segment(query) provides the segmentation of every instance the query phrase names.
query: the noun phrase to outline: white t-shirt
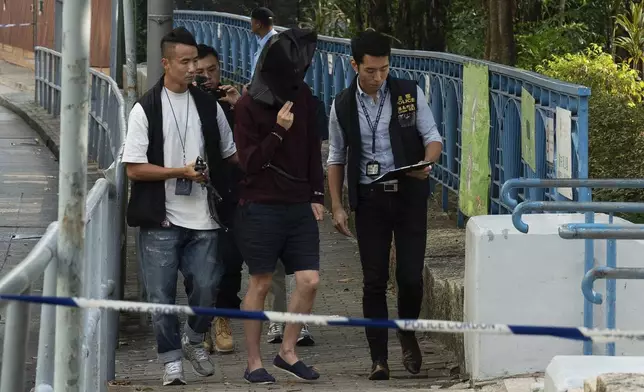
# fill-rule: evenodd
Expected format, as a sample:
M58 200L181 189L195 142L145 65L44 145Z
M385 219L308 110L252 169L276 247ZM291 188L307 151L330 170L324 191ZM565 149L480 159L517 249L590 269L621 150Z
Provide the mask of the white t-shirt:
M187 163L195 161L198 156L205 158L204 143L200 118L193 98L188 91L181 93L175 93L164 88L161 97L162 102L164 150L164 166L170 168L177 168L184 167ZM208 230L220 228L210 216L207 200L207 190L197 183L193 181L191 194L187 196L175 195L176 178L165 180L166 210L168 221L174 225L195 230ZM147 118L141 105L136 102L131 111L128 122L128 129L123 156L123 163L148 163L147 152L149 143ZM222 109L217 102L217 121L221 137L220 147L222 158L227 158L233 155L236 151L233 135ZM184 163L182 143L185 147L185 161Z

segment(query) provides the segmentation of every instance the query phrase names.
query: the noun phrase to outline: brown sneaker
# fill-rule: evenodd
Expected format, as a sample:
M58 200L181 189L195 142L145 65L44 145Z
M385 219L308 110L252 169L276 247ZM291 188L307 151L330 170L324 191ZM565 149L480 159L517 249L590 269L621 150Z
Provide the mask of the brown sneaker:
M230 353L234 351L234 345L231 327L230 326L230 320L227 318L216 317L214 321L214 325L211 329L211 336L214 332L214 336L210 337L214 340L214 346L216 351L220 353Z

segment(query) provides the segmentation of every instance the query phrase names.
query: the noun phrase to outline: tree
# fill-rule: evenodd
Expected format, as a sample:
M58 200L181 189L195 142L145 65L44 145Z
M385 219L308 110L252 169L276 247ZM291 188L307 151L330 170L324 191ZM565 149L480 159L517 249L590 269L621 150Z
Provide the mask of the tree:
M491 61L512 66L516 64L516 47L514 35L514 23L513 18L516 4L514 0L486 0L488 16L487 23L485 58Z

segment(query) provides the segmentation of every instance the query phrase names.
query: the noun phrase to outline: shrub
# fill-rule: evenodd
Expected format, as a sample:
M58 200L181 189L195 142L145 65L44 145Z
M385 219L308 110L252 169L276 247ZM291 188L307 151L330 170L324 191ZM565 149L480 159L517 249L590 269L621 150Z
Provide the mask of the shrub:
M598 46L594 45L580 53L553 57L536 68L538 72L557 79L583 85L592 89L589 101L589 178L644 178L644 104L641 100L644 96L644 84L637 73L624 64L616 64L611 55L603 52ZM592 198L597 201L641 201L644 197L644 190L634 189L595 189ZM626 219L641 221L641 217L630 215Z
M534 23L524 23L517 26L519 32L515 35L517 46L518 55L517 66L526 69L533 70L546 59L553 55L563 55L567 53L573 53L583 49L587 46L589 42L595 42L598 37L583 23L574 23L560 24L559 17L549 19L544 22Z

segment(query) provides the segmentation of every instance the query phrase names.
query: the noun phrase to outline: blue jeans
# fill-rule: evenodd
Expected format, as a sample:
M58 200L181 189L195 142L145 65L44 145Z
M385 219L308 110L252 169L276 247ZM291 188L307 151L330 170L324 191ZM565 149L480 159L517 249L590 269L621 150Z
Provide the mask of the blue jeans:
M151 303L174 304L176 300L178 273L182 273L189 306L211 307L215 300L223 272L223 266L218 257L218 230L192 230L179 227L144 229L139 230L139 253L143 282L147 295L147 301ZM179 319L176 315L168 315L154 314L152 319L157 345L158 358L160 362L165 363L181 359L182 355ZM212 320L212 316L189 316L184 330L190 341L195 343L202 342Z

